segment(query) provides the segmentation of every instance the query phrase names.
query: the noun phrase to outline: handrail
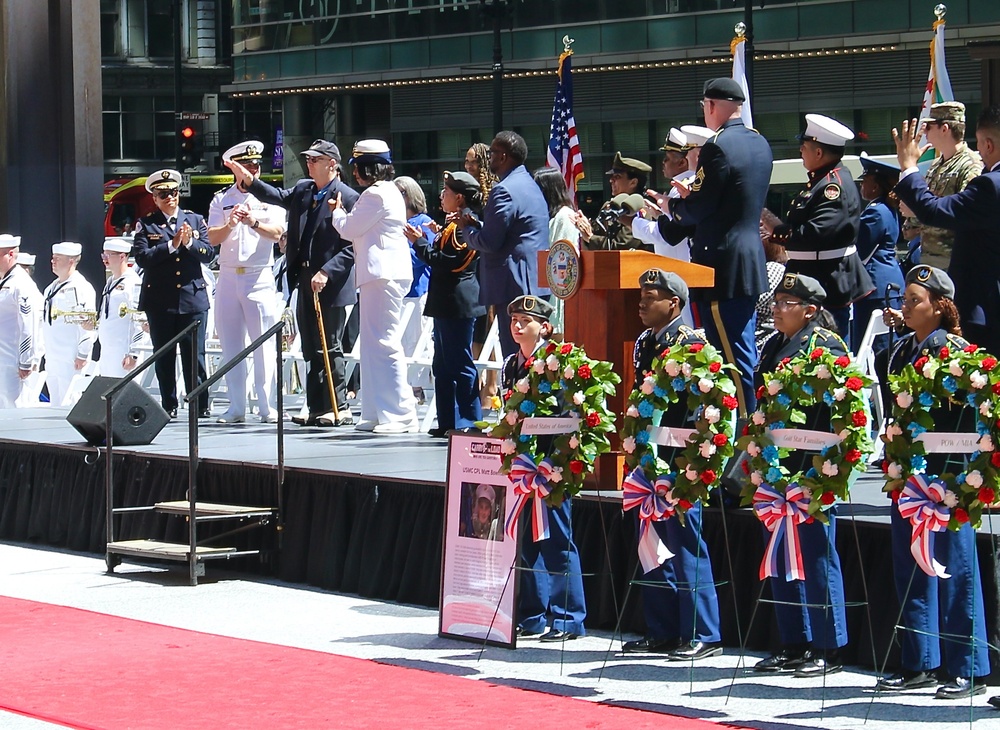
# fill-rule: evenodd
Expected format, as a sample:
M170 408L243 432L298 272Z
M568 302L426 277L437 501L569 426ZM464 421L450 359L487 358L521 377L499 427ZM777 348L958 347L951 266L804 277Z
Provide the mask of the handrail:
M189 573L191 585L196 585L196 564L197 535L196 528L197 475L199 463L198 442L198 412L196 402L200 394L204 392L273 336L275 340L277 361L276 366L276 375L280 380L283 366L281 339L285 324L283 320L276 323L236 355L217 369L215 373L185 395L189 417L189 448L188 491L189 513ZM284 422L283 384L279 381L277 389L276 405L278 413L277 430L277 527L279 546L283 528L284 449L283 444Z
M102 394L106 406L105 441L105 457L106 461L105 478L106 500L106 543L114 542L113 458L113 438L112 431L113 425L112 414L114 402L113 396L168 352L175 352L177 344L184 338L190 334L192 341L192 349L196 355L195 330L201 324L201 320L194 320L166 343L151 354L146 360ZM111 570L112 566L108 564L108 569ZM196 368L191 372L197 372Z

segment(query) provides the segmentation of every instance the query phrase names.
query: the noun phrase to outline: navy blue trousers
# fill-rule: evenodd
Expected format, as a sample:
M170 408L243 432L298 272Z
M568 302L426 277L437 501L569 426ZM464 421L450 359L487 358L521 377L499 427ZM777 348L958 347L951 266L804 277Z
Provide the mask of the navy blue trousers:
M696 325L704 328L708 341L720 350L725 360L735 365L741 375L737 394L740 404L740 415L745 416L756 408L755 389L753 379L758 360L758 354L755 338L757 297L741 297L727 300L691 301Z
M434 318L432 374L435 380L435 393L438 427L447 430L455 428L469 428L482 419L481 405L479 395L478 375L472 352L472 337L475 318Z
M197 320L201 323L196 329L196 339L197 367L196 372L192 372L191 355L191 341L188 336L178 342L186 391L190 392L206 379L205 352L207 312L180 314L149 309L146 312L151 342L154 350L161 347L191 323ZM166 411L175 410L178 406L178 399L176 387L176 353L168 353L155 362L154 368L160 391L161 404ZM201 412L209 409L209 394L207 390L202 392L195 407Z

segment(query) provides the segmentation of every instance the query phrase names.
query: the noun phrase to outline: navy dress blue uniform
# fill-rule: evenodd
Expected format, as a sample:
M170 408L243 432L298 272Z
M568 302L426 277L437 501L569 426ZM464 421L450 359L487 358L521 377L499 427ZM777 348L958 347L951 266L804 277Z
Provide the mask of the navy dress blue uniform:
M737 389L741 411L745 413L755 406L753 375L758 359L754 335L756 327L755 307L760 294L768 289L764 252L760 240L759 223L768 190L773 160L770 146L760 134L745 127L739 119L730 119L702 148L690 196L669 201L671 215L679 226L694 226L691 242L691 261L715 269L715 283L713 289L692 291L692 308L698 325L704 327L708 340L724 353L726 360L739 368L742 387Z
M159 209L138 221L134 239L134 255L137 265L143 269L143 279L137 308L146 313L153 349L158 349L196 319L201 323L197 329L197 373L191 373L190 339L184 338L180 342L181 363L187 390L191 391L206 378L205 357L206 324L209 301L202 265L210 263L214 257L214 252L208 241L206 224L201 215L178 208L176 218L169 220ZM154 364L160 391L161 404L167 412L176 411L178 403L176 391L176 358L167 354ZM192 228L193 236L190 247L181 246L170 252L174 237L185 222ZM199 411L204 414L209 408L208 391L201 393L198 404Z
M263 202L279 205L288 211L288 222L286 256L289 293L299 286L296 315L301 337L303 355L307 362L306 399L310 417L321 416L332 410L323 357L323 348L329 353L339 411L343 414L349 414L345 376L346 366L342 341L347 319L346 307L357 301L354 271L355 254L352 242L343 239L331 223L331 210L327 202L340 194L345 210L350 212L360 195L338 178L320 191L312 179L303 179L290 189L279 189L255 178L248 191ZM311 285L312 277L321 270L330 278L319 295L327 343L321 342Z
M784 646L805 650L809 644L815 649L828 652L846 645L848 639L843 578L836 542L837 511L835 504L827 512L829 524L816 521L799 525L798 529L806 580L786 581L783 577L771 578L770 583L781 641ZM775 371L782 359L808 353L817 347L824 347L836 356L848 354L846 345L836 333L811 320L795 335L789 339L778 333L768 340L762 351L756 385L763 386L763 373ZM807 410L807 424L803 427L828 432L830 416L826 405ZM784 465L793 473L807 467L813 456L812 452L798 451ZM779 576L784 576L786 568L784 551L778 551L778 569Z
M641 591L649 644L674 641L716 643L721 640L718 597L708 548L702 536L702 506L699 501L686 513L684 525L676 516L651 523L662 542L674 556L643 576ZM648 329L642 333L636 342L633 356L637 380L652 367L653 360L665 348L691 344L705 340L684 324L679 316L659 332ZM660 420L660 426L683 427L688 420L688 410L683 398L664 412ZM659 457L672 466L678 450L660 446Z
M995 165L993 170L976 177L960 193L940 198L931 192L920 174L904 175L894 190L923 224L956 231L948 273L955 286L955 302L964 336L994 354L1000 353L1000 170Z
M549 522L550 538L537 542L533 541L529 526L530 519L522 518L521 551L522 565L528 569L521 571L518 601L518 627L528 635L544 632L550 618L553 630L581 636L585 634L586 609L579 552L572 538L572 511L570 498L566 498L559 507L546 506ZM506 358L502 371L502 386L506 392L512 391L517 380L527 376L529 371L519 351ZM521 514L527 516L534 507L529 504ZM544 437L539 437L539 448L544 452Z
M896 259L896 243L899 237L899 220L894 210L889 206L884 198L877 198L869 203L861 215L857 244L858 254L874 285L874 291L855 303L854 316L855 323L851 333L851 350L857 353L872 314L875 310L883 307L887 286L891 284L898 287L897 292L889 297L889 305L897 310L900 306L901 295L904 285L903 273ZM881 335L876 338L874 349L876 353L883 351L888 347L888 335Z
M909 521L903 518L894 504L891 510L892 554L896 592L902 608L900 622L901 666L907 672L930 672L940 666L950 678L983 678L990 673L984 605L978 557L975 547L977 533L968 523L956 532L945 530L934 535L934 558L945 566L951 577L945 580L930 576L918 567L910 551L912 529ZM938 329L922 342L917 342L914 332L905 335L894 348L889 361L889 373L898 374L907 365L926 355L937 354L944 345L956 352L969 344L965 339ZM943 432L974 431L975 413L968 407L952 407L931 410L936 430ZM927 475L964 471L964 463L952 463L956 456L948 454L927 454ZM968 637L975 637L975 647L970 645ZM965 638L948 639L946 635Z

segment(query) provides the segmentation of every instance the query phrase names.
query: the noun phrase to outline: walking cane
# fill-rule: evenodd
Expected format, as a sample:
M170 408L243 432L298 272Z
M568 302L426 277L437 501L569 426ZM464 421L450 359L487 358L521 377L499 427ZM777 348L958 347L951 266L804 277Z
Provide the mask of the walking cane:
M900 293L900 287L892 282L886 285L884 293L884 308L887 312L891 308L890 301L890 297L893 292ZM888 334L888 351L891 355L895 332L895 326L890 326Z
M325 330L319 298L319 292L313 291L313 299L322 346L323 357L332 406L335 418L339 421L339 411L335 392L334 383L327 345Z

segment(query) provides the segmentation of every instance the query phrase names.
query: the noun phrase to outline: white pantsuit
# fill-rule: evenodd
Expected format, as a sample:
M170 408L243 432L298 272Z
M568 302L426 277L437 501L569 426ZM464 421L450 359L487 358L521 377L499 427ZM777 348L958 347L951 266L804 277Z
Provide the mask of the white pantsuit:
M129 373L122 364L126 356L131 355L138 361L138 348L144 337L144 333L139 323L132 314L126 313L124 317L120 316L123 304L127 309L136 309L142 282L140 277L129 267L123 277L112 276L106 284L99 306L99 319L98 338L101 344L98 372L101 376L114 377L123 377Z
M42 344L39 329L38 311L41 301L41 296L34 282L24 269L16 265L9 271L0 275L0 331L4 332L0 339L0 409L14 408L21 393L23 382L18 371L36 369L42 356Z
M66 280L54 280L44 291L44 313L46 349L45 360L46 381L51 406L65 406L74 405L69 400L73 378L83 371L75 368L75 360L90 360L95 331L86 331L80 323L67 322L65 317L54 317L53 312L96 311L96 295L94 289L79 272L74 271Z

